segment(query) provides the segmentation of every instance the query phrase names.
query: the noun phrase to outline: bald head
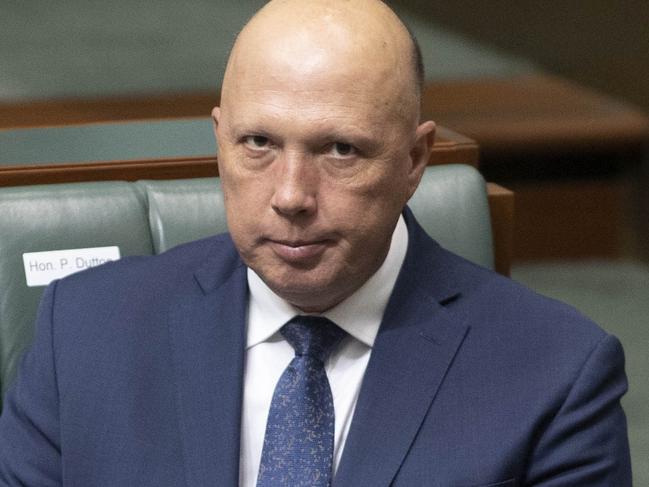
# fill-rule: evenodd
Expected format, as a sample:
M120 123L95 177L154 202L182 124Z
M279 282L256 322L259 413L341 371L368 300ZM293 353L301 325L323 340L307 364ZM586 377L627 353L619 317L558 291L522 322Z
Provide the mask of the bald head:
M384 2L376 0L275 0L270 2L255 15L239 34L234 46L227 66L222 89L222 106L226 105L231 94L250 78L257 82L262 75L270 83L282 77L287 89L299 84L336 79L343 83L358 84L358 88L380 93L384 101L384 109L394 110L395 114L415 124L418 120L423 68L419 48L414 38L397 16Z

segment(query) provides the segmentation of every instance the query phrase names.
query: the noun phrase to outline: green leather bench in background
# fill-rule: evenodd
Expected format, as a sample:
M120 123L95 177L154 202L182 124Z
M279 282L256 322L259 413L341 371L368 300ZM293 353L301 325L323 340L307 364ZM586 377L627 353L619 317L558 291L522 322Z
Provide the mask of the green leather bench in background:
M33 324L43 287L27 287L22 257L23 253L111 246L118 246L122 256L157 254L179 244L227 230L219 178L198 178L177 180L125 182L118 181L29 186L0 188L0 389L3 395L15 374L21 353L31 340ZM493 268L493 249L487 195L484 180L474 168L462 164L427 167L423 182L411 201L411 207L425 229L444 246L481 265Z
M132 184L123 182L111 182L1 188L0 196L0 390L4 393L8 379L12 377L22 350L30 340L38 302L43 291L43 287L27 287L22 255L26 252L119 245L123 255L142 254L151 254L153 249L146 213L146 201L141 191Z

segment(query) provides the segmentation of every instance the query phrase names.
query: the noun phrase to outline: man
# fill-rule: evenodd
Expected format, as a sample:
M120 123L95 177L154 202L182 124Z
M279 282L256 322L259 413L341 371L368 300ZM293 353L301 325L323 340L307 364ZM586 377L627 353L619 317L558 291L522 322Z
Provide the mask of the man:
M510 281L446 252L426 236L405 206L421 178L432 145L434 123L419 123L420 70L416 47L404 26L386 5L376 0L275 0L259 12L240 33L226 69L221 104L213 113L230 234L188 244L156 257L128 259L67 278L50 286L43 297L35 342L8 397L0 426L0 484L37 486L316 485L355 486L630 486L630 474L625 419L618 400L627 390L620 344L569 307L540 297Z

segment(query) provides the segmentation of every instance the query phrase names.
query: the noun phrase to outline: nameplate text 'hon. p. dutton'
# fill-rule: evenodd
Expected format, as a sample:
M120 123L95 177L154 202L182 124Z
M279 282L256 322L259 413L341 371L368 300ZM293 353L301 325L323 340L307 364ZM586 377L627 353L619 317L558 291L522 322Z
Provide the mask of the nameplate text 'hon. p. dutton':
M116 246L100 247L23 253L23 259L26 278L28 287L45 286L55 279L59 279L76 272L119 259L121 250Z

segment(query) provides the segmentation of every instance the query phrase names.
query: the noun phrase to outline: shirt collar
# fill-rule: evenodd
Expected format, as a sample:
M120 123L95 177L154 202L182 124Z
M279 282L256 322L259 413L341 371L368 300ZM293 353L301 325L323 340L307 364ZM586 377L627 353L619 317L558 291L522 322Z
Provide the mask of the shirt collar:
M393 232L389 251L384 261L377 271L354 293L336 306L321 314L334 322L346 332L369 347L373 346L383 315L405 257L408 244L408 231L402 215ZM247 275L250 292L247 339L247 348L250 348L273 337L286 322L297 314L305 314L274 293L252 269L248 268Z

